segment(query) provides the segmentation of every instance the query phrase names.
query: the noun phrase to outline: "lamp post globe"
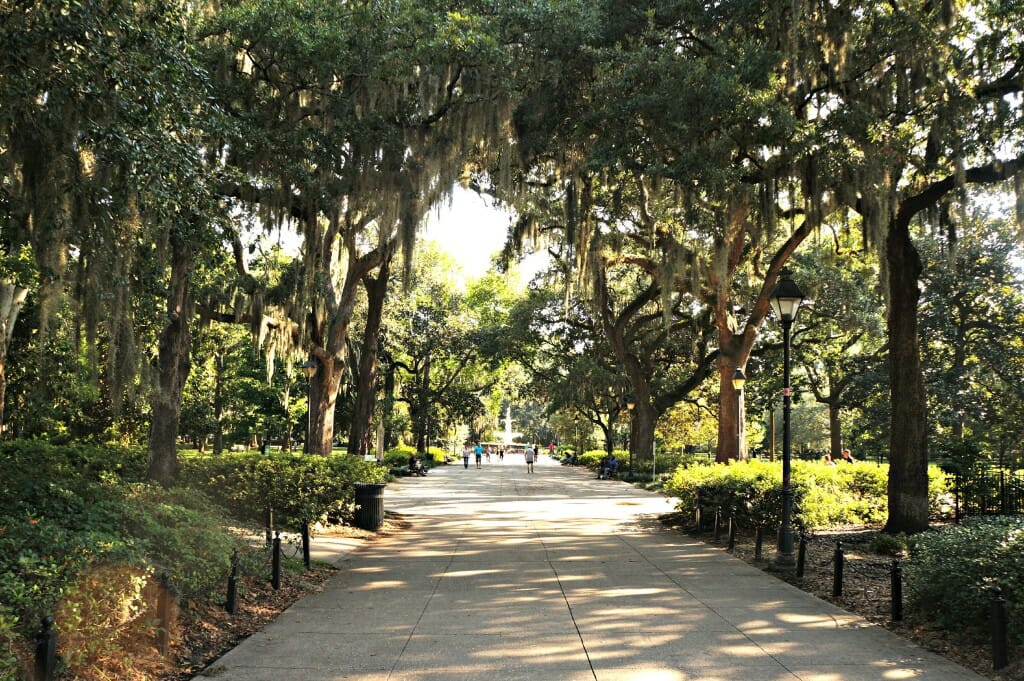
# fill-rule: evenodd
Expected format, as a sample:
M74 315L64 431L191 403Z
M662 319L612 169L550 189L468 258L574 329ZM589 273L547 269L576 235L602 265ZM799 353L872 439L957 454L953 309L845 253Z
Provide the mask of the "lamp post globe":
M781 525L779 532L776 562L777 566L789 568L795 565L794 548L794 534L792 518L793 504L793 495L791 481L791 452L792 444L790 412L791 408L790 349L790 332L803 299L803 294L790 276L791 272L787 269L783 269L771 296L771 306L779 320L783 330L784 361L783 394L783 457Z

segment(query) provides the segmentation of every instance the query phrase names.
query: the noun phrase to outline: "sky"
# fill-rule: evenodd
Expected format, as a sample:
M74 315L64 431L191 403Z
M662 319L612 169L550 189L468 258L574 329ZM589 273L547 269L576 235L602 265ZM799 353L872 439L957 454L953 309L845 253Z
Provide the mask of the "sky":
M503 249L512 215L493 201L474 192L456 185L450 202L439 206L427 216L425 229L421 236L421 240L434 242L460 262L464 279L476 279L485 274L491 266L492 257ZM546 265L547 257L544 252L526 257L519 267L520 282L524 285Z
M422 239L436 242L442 249L452 255L462 265L464 277L479 278L490 268L492 256L503 248L511 215L506 211L494 205L492 200L483 197L472 191L456 185L451 202L439 206L428 215Z

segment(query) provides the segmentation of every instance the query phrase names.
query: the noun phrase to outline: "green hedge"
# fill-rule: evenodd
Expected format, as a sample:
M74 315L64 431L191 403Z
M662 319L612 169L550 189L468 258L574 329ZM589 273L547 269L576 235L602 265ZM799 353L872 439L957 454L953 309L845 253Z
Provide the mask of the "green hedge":
M810 529L845 524L876 524L884 521L887 513L887 486L888 466L862 462L829 466L819 462L792 461L792 486L794 494L794 520ZM701 504L705 512L713 512L720 507L725 515L734 514L740 526L753 527L759 525L772 526L780 523L781 495L781 463L755 459L748 462L678 467L665 484L666 493L679 498L678 509L689 512L696 508L698 489L701 493ZM934 466L930 471L930 498L933 508L937 508L948 491L947 477Z
M968 518L960 524L915 536L910 545L911 555L904 568L908 609L919 611L930 620L951 631L964 632L980 640L990 632L990 612L994 588L999 586L1006 601L1010 634L1018 642L1024 640L1024 518L1017 517Z
M222 591L233 549L239 549L244 569L252 571L265 554L226 529L221 510L196 491L162 488L121 478L137 476L145 465L137 450L99 446L52 446L36 442L16 442L0 447L0 490L6 503L0 509L0 679L15 678L15 651L26 651L42 615L54 615L61 632L61 656L71 671L92 667L97 660L122 658L124 641L150 635L156 573L167 570L171 585L183 599L209 598Z
M234 517L259 523L264 521L266 506L272 506L276 524L297 529L307 520L315 521L327 517L348 519L353 511L355 482L385 482L387 477L387 469L357 457L342 453L323 456L283 453L264 455L249 452L215 456L192 456L181 459L181 484L203 490L227 508Z

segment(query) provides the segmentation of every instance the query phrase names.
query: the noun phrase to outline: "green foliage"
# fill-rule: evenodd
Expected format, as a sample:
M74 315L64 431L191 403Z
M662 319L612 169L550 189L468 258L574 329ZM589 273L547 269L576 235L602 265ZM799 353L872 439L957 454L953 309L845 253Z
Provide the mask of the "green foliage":
M599 467L601 459L607 455L606 450L589 450L579 455L578 460L579 464L595 470ZM624 450L613 450L615 456L618 461L621 468L628 457L628 452Z
M18 671L18 657L15 650L19 643L19 637L16 628L19 620L5 607L0 604L0 681L15 681L19 678Z
M869 550L882 555L899 556L904 554L907 550L908 544L906 534L894 535L881 533L875 536L869 544Z
M267 506L272 506L277 524L298 528L303 522L320 519L326 516L346 517L350 514L354 500L354 482L384 482L387 469L346 454L333 454L328 457L281 453L264 456L254 452L218 456L194 456L181 460L181 481L214 496L237 518L261 522Z
M819 462L793 461L794 521L810 528L825 527L851 523L880 524L886 517L888 467L863 462L827 466ZM746 463L718 464L678 467L665 485L667 493L680 498L679 509L695 510L699 490L702 508L709 513L720 507L726 515L734 514L742 526L778 525L781 505L781 463L761 460L752 460ZM945 477L933 467L933 484L929 493L936 508L945 492Z
M943 627L956 632L963 632L981 639L988 631L990 610L994 587L1000 587L1007 602L1010 633L1017 639L1024 637L1024 554L1024 518L1013 517L967 519L963 524L916 536L905 571L907 604Z
M170 585L182 598L208 598L223 588L232 550L238 548L246 565L253 565L256 551L227 529L220 510L197 492L184 489L167 490L142 483L125 483L119 475L132 468L125 463L126 450L118 447L70 446L64 447L22 442L0 448L0 483L5 504L0 513L0 679L12 664L11 642L32 636L40 614L53 614L62 632L62 657L69 668L90 668L100 659L120 659L126 640L146 636L155 602L154 575L167 571Z

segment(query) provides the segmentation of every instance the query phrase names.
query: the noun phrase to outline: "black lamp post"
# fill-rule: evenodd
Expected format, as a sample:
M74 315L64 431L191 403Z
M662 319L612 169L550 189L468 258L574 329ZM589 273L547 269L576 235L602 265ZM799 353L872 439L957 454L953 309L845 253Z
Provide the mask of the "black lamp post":
M307 425L306 434L304 440L303 453L310 453L311 425L311 387L312 379L316 374L318 369L317 364L314 360L310 359L300 365L300 367L307 379Z
M732 378L732 384L737 393L737 460L743 459L743 438L744 434L743 421L743 389L746 381L746 377L742 367L737 367Z
M790 416L791 398L790 375L790 331L804 296L792 279L788 269L783 269L780 274L780 278L771 295L771 306L782 325L784 341L783 436L782 507L781 527L779 532L776 564L783 567L791 567L795 565L794 550L794 533L792 520L793 498L791 483L791 437Z

